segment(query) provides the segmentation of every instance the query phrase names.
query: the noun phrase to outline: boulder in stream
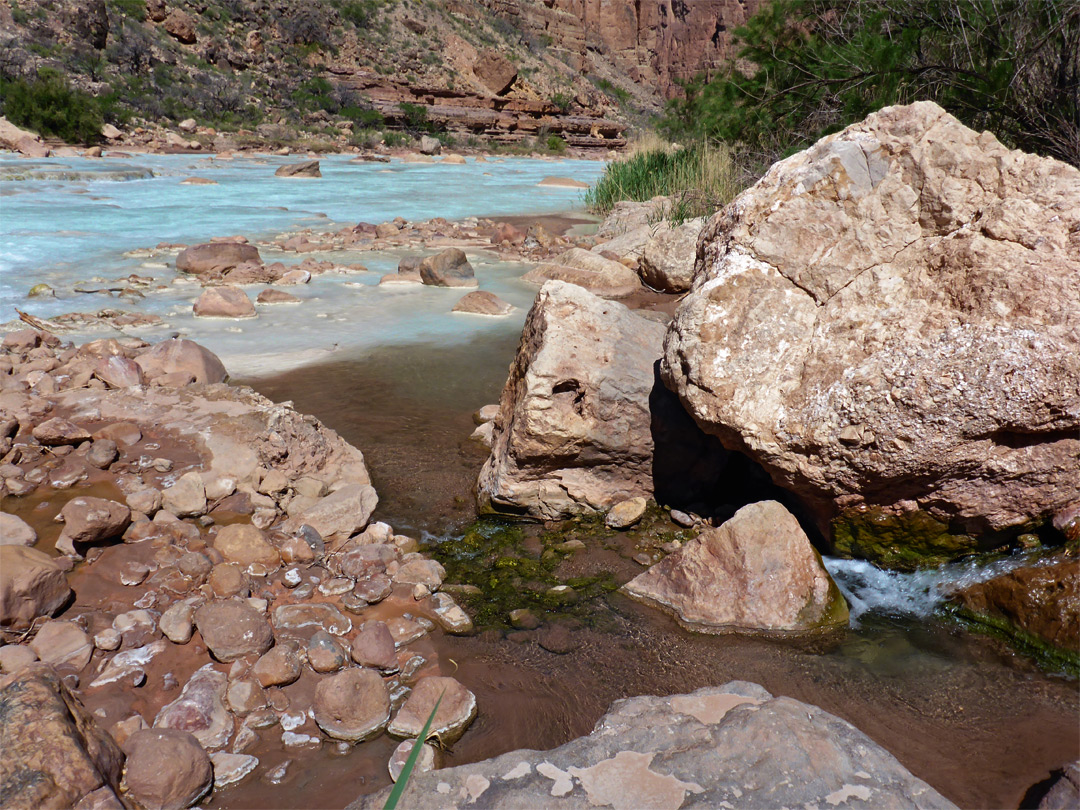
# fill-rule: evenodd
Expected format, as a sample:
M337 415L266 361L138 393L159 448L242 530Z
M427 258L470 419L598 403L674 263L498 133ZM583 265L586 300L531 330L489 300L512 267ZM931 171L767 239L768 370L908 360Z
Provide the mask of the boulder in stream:
M907 567L961 555L1046 521L1075 498L1080 439L1080 170L1055 160L1006 149L990 134L971 131L931 101L884 109L772 167L762 179L709 220L700 238L695 286L681 305L665 337L664 379L703 429L762 464L776 483L798 494L841 552Z

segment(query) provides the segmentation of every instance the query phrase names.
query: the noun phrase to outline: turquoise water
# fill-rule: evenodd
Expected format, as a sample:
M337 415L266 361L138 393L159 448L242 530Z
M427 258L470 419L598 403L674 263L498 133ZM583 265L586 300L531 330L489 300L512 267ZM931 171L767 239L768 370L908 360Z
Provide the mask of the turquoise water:
M234 373L257 374L311 360L336 349L423 340L465 339L489 330L518 329L534 290L516 280L526 269L480 251L471 255L481 285L520 307L511 318L491 319L449 314L461 291L376 286L380 275L393 270L403 252L310 254L342 264L363 263L372 273L318 276L311 284L289 289L306 301L301 305L260 308L260 318L246 322L193 319L190 308L201 289L177 276L171 255L147 259L123 255L164 242L196 243L214 236L241 234L254 241L294 229L332 230L362 221L377 223L400 216L411 221L561 212L581 207L581 190L537 186L545 176L564 176L591 183L604 168L601 162L508 158L461 165L352 163L348 155L321 158L322 179L287 179L274 177L275 167L304 158L260 156L224 160L188 155L138 155L128 159L61 158L42 160L0 159L0 323L16 319L16 307L40 317L108 308L149 312L166 318L161 328L132 332L149 340L176 331L205 342L226 359ZM163 288L134 303L99 295L75 294L70 288L79 281L114 279L133 273L154 278ZM27 299L29 288L44 282L56 289L57 298ZM297 264L305 257L262 250L264 260ZM216 181L218 185L181 185L182 179L194 176Z

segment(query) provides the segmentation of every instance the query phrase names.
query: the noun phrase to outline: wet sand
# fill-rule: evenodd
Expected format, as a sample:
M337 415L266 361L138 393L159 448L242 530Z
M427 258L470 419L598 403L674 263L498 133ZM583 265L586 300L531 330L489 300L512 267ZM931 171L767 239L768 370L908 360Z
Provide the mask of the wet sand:
M1080 754L1080 700L1076 683L1046 676L998 644L945 623L873 619L833 640L825 650L737 636L705 636L688 633L664 616L615 595L585 624L570 622L576 650L558 656L537 645L537 633L486 632L472 638L436 637L443 674L456 676L477 694L481 715L445 761L451 766L520 748L548 749L588 732L614 699L641 694L667 694L742 679L758 682L771 691L813 703L850 721L894 754L907 768L964 808L1017 807L1028 788ZM469 441L473 410L498 398L517 340L487 339L456 347L420 346L386 348L349 360L306 368L253 383L267 397L293 400L300 411L315 415L364 452L381 500L376 515L403 529L440 535L474 519L472 487L487 450ZM309 807L316 789L318 806L339 807L382 782L338 780L338 768L359 768L349 756L339 764L324 750L305 772L306 787L281 788L273 794L281 807ZM245 802L224 801L223 807L259 807Z

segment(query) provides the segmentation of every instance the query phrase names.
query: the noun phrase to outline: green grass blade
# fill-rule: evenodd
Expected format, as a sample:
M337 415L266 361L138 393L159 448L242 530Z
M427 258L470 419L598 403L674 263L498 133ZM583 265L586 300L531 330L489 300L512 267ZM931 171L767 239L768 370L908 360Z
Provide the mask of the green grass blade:
M404 791L424 745L445 691L440 695L413 746L397 781L383 806L383 810L395 810L399 800Z

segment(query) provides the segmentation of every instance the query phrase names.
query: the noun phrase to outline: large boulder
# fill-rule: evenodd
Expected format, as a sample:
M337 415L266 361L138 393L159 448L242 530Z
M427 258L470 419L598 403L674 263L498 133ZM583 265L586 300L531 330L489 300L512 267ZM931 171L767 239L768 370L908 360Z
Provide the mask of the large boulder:
M68 690L52 667L42 664L29 664L0 689L0 751L0 805L6 808L31 810L74 807L85 795L102 788L111 791L118 789L124 756L111 737L97 725L95 719Z
M215 600L204 604L197 609L194 616L194 622L208 648L216 659L226 663L252 654L261 655L274 644L273 630L264 615L243 600Z
M571 248L549 262L541 264L524 275L521 280L531 283L541 285L550 280L570 282L606 298L623 298L640 291L642 286L633 270L618 262L581 248Z
M193 44L197 41L196 23L195 18L186 12L179 9L171 9L164 20L163 26L168 33L183 44Z
M641 253L639 273L643 282L653 289L671 293L684 292L692 288L695 268L697 241L703 225L703 219L693 219L674 227L666 224L656 229L656 233L645 244Z
M275 176L281 177L300 178L321 178L320 162L316 159L293 164L287 164L279 167L275 172Z
M420 263L418 268L421 280L424 285L447 287L474 287L478 284L472 267L463 251L457 248L449 248L435 255L424 258Z
M234 242L211 242L187 247L178 254L176 260L176 269L183 272L199 275L222 273L235 267L244 262L261 262L257 246Z
M701 434L655 374L665 327L636 315L621 304L604 300L573 284L553 280L542 287L526 320L519 349L502 394L491 453L479 476L478 493L481 509L518 513L544 519L605 509L632 497L654 497L661 502L684 504L714 483L724 461L717 442Z
M10 122L5 117L0 117L0 148L7 149L18 152L28 157L40 158L49 156L50 150L41 140L39 135L20 128Z
M313 704L314 719L322 731L332 738L352 742L365 740L381 732L389 721L391 706L389 693L379 674L372 669L360 668L351 668L320 681L316 687Z
M221 286L207 288L196 301L193 307L194 317L244 319L257 317L257 313L251 300L241 288L236 286Z
M16 545L0 545L0 626L18 630L26 628L38 617L52 615L68 601L71 593L64 571L46 554L33 548Z
M56 544L57 549L65 553L75 553L74 543L93 544L121 535L127 528L131 521L131 509L127 506L115 501L87 496L80 496L67 502L60 513L64 520L64 528Z
M931 102L887 108L773 166L760 181L712 218L701 235L695 285L670 326L665 345L664 378L703 428L763 464L775 481L800 495L842 552L911 565L897 556L918 546L917 558L956 556L1022 528L1048 521L1075 497L1080 457L1080 170L1056 161L1006 149L991 134L971 131Z
M733 682L683 695L632 698L615 702L590 734L548 751L517 750L480 762L411 775L400 805L421 810L446 807L450 796L455 806L562 808L580 810L611 806L623 810L648 807L687 810L728 807L752 810L782 807L816 807L851 806L908 809L954 808L953 804L907 770L892 755L853 726L815 706L785 697L776 698L757 684ZM358 799L347 810L371 810L382 807L390 788Z
M224 382L228 377L227 371L217 355L194 341L178 338L172 338L160 342L138 355L134 360L148 378L177 373L189 376L194 382L205 383L215 383Z
M378 503L378 497L374 488L368 484L350 483L317 501L307 509L286 521L285 528L289 531L297 531L305 524L311 526L327 542L340 543L360 531L366 526L371 515Z
M623 590L634 598L673 613L679 622L690 629L712 632L733 630L803 631L847 625L848 606L795 517L776 501L765 501L745 506L720 527L709 529L625 585Z
M487 50L480 53L472 66L472 70L477 79L495 95L504 95L512 86L517 77L517 69L509 59L495 51Z

